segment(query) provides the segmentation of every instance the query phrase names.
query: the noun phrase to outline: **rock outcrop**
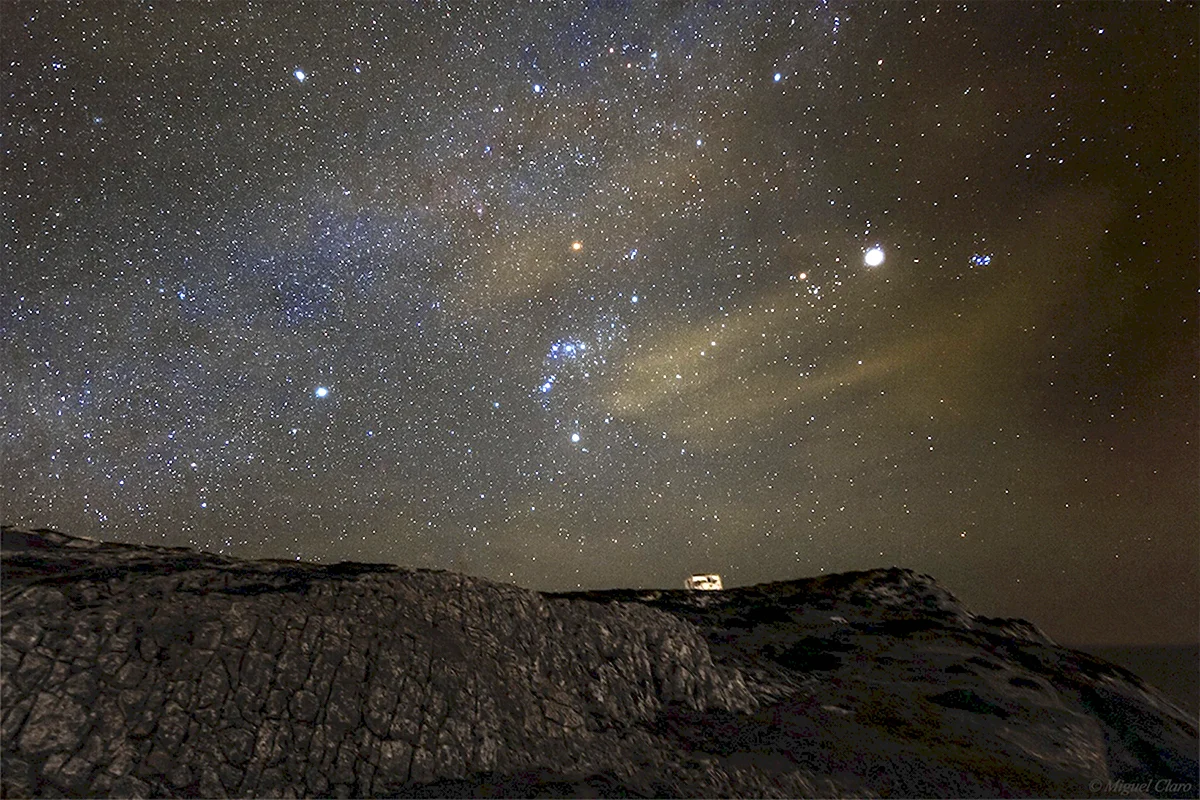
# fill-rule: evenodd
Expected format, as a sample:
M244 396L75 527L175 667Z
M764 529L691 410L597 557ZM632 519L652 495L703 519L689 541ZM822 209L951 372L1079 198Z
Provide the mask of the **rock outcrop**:
M1197 723L1137 677L1109 663L1057 646L1028 622L976 618L930 578L894 568L714 592L620 591L549 595L451 573L352 562L327 566L277 561L245 561L182 549L100 543L45 530L28 532L3 530L0 758L3 796L650 796L1194 796L1197 792Z

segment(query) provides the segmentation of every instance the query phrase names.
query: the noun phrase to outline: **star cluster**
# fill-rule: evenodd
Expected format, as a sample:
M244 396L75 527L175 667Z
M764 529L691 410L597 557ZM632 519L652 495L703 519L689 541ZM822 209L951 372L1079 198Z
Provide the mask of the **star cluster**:
M677 585L691 572L720 572L727 586L895 564L934 574L982 612L1030 617L1070 641L1194 640L1200 508L1195 494L1197 417L1197 11L1190 5L849 4L816 0L802 4L230 3L6 3L0 22L4 52L5 285L0 504L5 521L112 539L198 547L248 557L376 561L453 569L542 589Z

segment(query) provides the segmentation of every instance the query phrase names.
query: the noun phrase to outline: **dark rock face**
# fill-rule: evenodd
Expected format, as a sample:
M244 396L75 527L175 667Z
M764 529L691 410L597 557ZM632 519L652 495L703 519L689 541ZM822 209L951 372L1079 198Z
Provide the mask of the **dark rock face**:
M188 550L107 544L51 532L3 530L0 758L4 796L635 796L1197 796L1197 724L1135 676L1101 660L1059 647L1026 622L975 618L931 579L901 570L873 571L709 593L624 591L547 595L456 574L352 563L325 566L273 561L247 562Z

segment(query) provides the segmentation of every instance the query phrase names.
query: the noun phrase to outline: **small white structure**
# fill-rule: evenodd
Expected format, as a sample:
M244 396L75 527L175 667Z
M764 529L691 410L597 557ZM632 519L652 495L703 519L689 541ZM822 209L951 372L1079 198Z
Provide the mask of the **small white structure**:
M723 588L721 578L719 574L700 574L691 576L685 580L685 588L691 590L720 590Z

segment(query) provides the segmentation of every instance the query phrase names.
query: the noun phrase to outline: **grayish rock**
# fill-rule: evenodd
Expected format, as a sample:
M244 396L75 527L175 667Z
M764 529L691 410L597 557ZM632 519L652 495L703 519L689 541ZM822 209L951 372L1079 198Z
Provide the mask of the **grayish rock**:
M1136 676L1094 658L1059 647L1028 622L975 618L932 579L901 570L876 571L707 593L671 591L547 595L450 573L377 565L244 561L182 549L106 544L45 531L4 530L0 739L5 797L66 795L247 797L360 796L1093 796L1092 786L1170 779L1197 788L1196 724Z

